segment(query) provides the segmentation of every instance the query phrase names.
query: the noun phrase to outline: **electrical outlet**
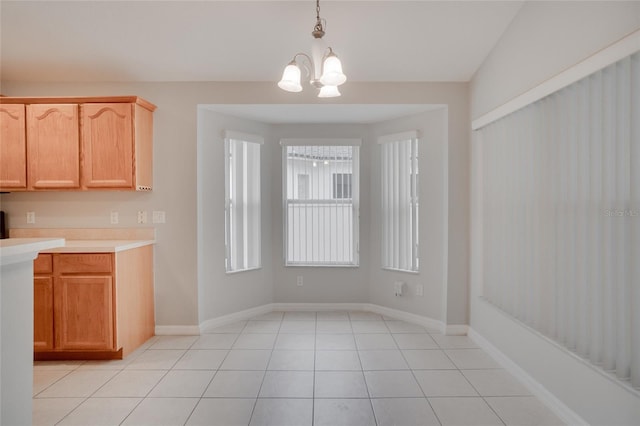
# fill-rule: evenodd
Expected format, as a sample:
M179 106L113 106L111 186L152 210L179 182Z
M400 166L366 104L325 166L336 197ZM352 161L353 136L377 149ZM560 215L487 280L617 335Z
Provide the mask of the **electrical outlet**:
M26 213L26 220L27 224L35 224L36 222L35 212L31 211Z
M424 289L423 285L418 284L417 286L416 284L416 295L419 296L423 296L424 290Z
M297 286L303 286L303 276L297 276L297 280L296 282Z
M152 214L152 222L155 223L165 223L166 219L165 211L153 211Z
M147 211L138 211L137 214L137 223L140 224L146 224L147 222Z
M119 213L116 211L111 211L110 216L110 223L113 224L118 224L119 222Z

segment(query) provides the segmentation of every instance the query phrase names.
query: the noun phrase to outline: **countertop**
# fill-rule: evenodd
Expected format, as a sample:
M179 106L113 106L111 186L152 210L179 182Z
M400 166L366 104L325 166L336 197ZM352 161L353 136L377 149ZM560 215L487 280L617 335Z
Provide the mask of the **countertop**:
M60 247L42 250L41 253L103 253L107 252L114 253L137 248L149 245L155 244L155 240L73 240L67 239L64 245Z
M65 240L62 238L11 238L0 240L0 264L5 265L33 260L39 251L51 250L65 245Z

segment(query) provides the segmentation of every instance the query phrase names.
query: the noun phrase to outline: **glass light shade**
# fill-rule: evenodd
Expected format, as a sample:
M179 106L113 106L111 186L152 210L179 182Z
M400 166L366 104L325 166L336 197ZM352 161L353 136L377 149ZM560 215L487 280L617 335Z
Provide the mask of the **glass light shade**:
M338 97L342 95L339 91L337 86L325 85L320 90L318 97L323 98Z
M331 53L324 59L323 69L323 73L320 79L320 82L327 86L337 86L342 84L346 81L347 77L343 74L341 62L335 54Z
M291 92L302 92L302 87L300 82L301 78L301 71L297 64L293 61L285 67L282 78L278 85L283 90Z

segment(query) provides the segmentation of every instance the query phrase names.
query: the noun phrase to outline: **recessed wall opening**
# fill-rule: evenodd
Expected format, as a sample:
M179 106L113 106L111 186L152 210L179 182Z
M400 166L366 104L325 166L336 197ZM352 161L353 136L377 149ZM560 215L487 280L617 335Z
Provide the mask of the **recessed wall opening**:
M447 264L448 106L435 104L267 105L215 105L198 105L197 193L198 203L198 292L200 322L270 303L373 303L445 322L446 273ZM416 232L422 258L420 271L405 271L382 269L382 156L379 140L382 136L412 132L419 135L421 181L418 194L422 201L420 227ZM261 149L261 268L233 274L225 273L224 168L224 132L239 132L256 135L265 139ZM358 156L351 156L348 170L333 170L330 158L309 159L305 172L298 170L287 185L284 179L293 172L283 164L295 150L294 146L313 145L291 142L314 141L326 145L352 145L344 141L357 141ZM334 188L313 200L313 176L318 175L320 168L330 170L323 181ZM348 256L336 249L342 257L334 262L321 242L347 241ZM333 217L329 214L318 217L320 207L336 214L334 231L329 221L321 227L319 221ZM406 283L405 298L394 297L394 284L397 280ZM315 236L313 243L293 244L291 238L300 236ZM308 249L306 257L289 253L302 247ZM338 232L330 238L322 238L321 232ZM340 231L346 222L351 226L347 235ZM417 286L424 288L424 295L417 296ZM306 155L295 161L306 161Z

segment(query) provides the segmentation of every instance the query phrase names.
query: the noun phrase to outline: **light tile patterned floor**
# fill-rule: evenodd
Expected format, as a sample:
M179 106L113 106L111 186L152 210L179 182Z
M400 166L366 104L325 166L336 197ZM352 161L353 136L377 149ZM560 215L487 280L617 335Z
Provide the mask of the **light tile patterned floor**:
M368 312L273 312L215 329L200 336L156 336L125 360L98 362L37 362L34 366L33 421L35 425L266 425L366 426L373 425L559 425L561 421L523 386L465 336L445 336L412 324Z

